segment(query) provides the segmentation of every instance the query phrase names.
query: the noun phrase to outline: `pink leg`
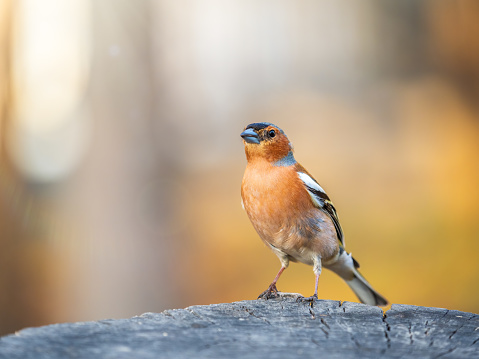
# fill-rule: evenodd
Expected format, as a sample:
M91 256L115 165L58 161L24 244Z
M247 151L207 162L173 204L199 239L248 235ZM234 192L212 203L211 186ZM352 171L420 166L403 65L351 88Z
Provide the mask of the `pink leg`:
M317 300L318 289L319 275L320 274L317 274L315 280L315 288L314 295L312 296L316 297Z
M314 301L318 299L318 294L317 296L318 290L319 274L316 274L315 279L315 289L314 294L310 297L307 298L303 297L298 298L297 301L304 302L309 302L312 307L314 302Z
M277 282L282 273L285 269L285 267L281 267L281 269L280 269L272 283L272 285L275 285Z
M267 299L274 298L278 296L278 291L276 285L277 282L282 273L286 268L285 267L281 267L275 278L268 288L267 290L266 290L258 296L258 298Z

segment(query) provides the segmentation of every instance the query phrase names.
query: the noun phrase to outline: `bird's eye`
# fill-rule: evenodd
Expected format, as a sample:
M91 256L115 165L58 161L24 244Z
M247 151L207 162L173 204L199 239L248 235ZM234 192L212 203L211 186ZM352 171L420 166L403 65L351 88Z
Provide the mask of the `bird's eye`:
M274 130L270 130L269 132L268 130L268 136L271 138L275 137L276 133Z

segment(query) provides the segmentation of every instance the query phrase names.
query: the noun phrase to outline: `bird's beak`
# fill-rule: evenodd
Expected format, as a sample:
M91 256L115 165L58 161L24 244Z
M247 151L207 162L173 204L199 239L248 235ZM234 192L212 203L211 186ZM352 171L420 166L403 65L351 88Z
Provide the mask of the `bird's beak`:
M249 128L242 132L240 136L248 143L259 144L260 142L258 134L251 128Z

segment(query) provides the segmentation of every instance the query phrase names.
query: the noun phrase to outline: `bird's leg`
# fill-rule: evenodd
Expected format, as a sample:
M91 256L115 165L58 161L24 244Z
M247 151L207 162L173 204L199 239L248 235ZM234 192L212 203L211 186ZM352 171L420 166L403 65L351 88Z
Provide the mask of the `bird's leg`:
M309 297L301 297L297 298L297 301L300 302L309 302L311 305L312 307L313 302L318 299L318 290L319 274L316 274L315 279L315 291L313 295Z
M258 299L265 299L265 300L279 297L278 292L278 288L277 290L276 284L283 271L287 268L283 266L282 266L275 278L268 288L267 290L266 290L258 296Z
M313 258L314 266L313 265L313 270L315 274L315 289L314 294L310 297L304 298L306 297L300 297L296 300L298 301L305 302L309 302L312 306L314 302L314 301L318 299L318 285L319 279L321 272L322 267L321 264L321 257L317 257Z

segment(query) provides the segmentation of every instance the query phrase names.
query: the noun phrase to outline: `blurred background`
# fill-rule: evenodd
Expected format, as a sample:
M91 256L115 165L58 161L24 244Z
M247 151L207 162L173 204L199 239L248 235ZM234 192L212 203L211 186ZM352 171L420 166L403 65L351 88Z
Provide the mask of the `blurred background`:
M118 318L191 305L253 299L267 287L280 267L278 259L260 242L240 204L240 185L246 162L240 132L250 122L271 121L285 130L295 147L296 157L319 181L336 203L348 248L362 265L362 274L392 302L479 312L479 3L475 0L416 1L278 0L135 0L0 0L0 335L23 328L58 322ZM277 285L282 290L311 295L315 284L311 267L293 263ZM322 271L319 297L337 300L357 300L347 286L331 272Z

